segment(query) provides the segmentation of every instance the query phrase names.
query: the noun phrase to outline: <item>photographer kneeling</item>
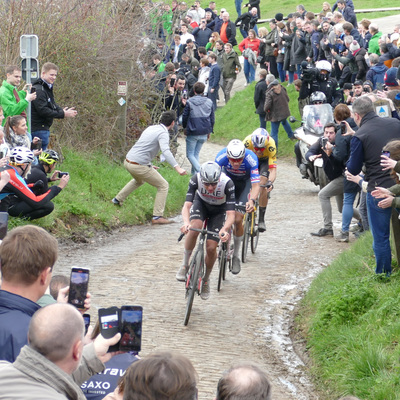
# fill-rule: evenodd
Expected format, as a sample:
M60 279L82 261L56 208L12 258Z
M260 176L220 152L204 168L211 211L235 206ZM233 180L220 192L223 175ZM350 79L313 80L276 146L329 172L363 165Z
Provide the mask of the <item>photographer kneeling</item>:
M43 217L51 213L54 209L54 205L50 200L59 194L63 188L67 186L69 179L69 175L66 175L61 178L58 186L52 186L44 193L38 196L33 193L24 180L29 173L34 157L32 151L25 147L15 147L10 151L9 160L9 164L0 169L0 171L6 170L10 176L9 183L0 191L0 211L7 211L12 217L23 217L31 220Z

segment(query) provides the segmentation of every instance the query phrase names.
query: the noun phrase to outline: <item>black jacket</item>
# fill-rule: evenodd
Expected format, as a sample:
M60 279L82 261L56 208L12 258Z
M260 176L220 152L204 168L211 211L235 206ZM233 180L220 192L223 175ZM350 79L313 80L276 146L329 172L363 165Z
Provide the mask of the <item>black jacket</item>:
M64 118L64 112L62 108L56 104L53 93L53 88L49 88L48 84L40 78L31 85L36 89L37 98L31 103L31 131L33 132L41 130L49 130L53 122L54 118L60 119Z
M226 29L226 35L228 39L228 42L232 44L232 46L233 46L237 45L236 34L236 26L234 22L229 20ZM219 32L221 35L222 24Z
M265 78L263 78L258 81L255 87L254 97L254 101L256 108L256 114L263 115L265 115L264 106L265 100L265 96L267 89L268 86Z
M28 185L36 196L46 193L48 190L48 186L49 178L48 178L46 173L45 173L43 165L39 164L32 167L30 172L26 179L25 180ZM43 185L39 185L35 186L33 185L39 181L43 181Z

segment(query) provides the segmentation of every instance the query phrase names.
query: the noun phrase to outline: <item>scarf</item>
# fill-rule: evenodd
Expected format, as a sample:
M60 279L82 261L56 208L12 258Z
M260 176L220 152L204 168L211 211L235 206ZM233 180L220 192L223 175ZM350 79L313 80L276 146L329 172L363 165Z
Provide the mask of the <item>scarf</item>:
M16 360L13 364L15 368L31 378L52 388L70 400L86 400L79 386L75 383L70 375L60 369L60 368L36 351L25 345Z

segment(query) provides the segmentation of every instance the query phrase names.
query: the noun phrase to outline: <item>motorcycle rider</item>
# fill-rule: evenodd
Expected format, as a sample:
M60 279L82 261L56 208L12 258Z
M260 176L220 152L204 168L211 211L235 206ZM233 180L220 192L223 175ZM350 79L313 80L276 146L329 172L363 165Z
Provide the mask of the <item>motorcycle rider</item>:
M300 142L297 142L294 147L294 151L296 156L296 164L300 171L303 177L303 179L307 179L307 169L306 165L302 163L302 157L300 147ZM313 105L325 104L326 102L326 97L324 93L319 91L312 93L310 97L310 104ZM310 112L310 117L312 117L311 113Z
M318 158L322 157L323 161L323 168L330 182L320 190L318 195L321 205L324 223L324 227L317 232L310 233L311 235L320 237L327 236L333 236L332 210L330 201L331 197L336 197L337 206L340 213L342 212L344 187L343 176L344 169L342 160L338 155L343 149L335 149L335 142L338 127L335 123L331 122L324 125L324 136L314 144L310 148L306 155L306 159L311 162Z
M342 92L335 78L330 77L330 75L332 68L331 64L326 60L321 60L316 63L315 68L308 68L306 62L302 62L303 73L302 84L299 95L299 99L305 99L309 97L317 91L325 93L326 97L326 102L330 104L334 107L342 101L343 97Z

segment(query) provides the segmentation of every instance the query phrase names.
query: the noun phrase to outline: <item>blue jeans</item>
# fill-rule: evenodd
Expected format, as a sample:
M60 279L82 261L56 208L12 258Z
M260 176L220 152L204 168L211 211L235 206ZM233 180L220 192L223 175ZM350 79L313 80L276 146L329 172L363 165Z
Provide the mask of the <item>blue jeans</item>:
M248 32L242 29L240 29L240 31L244 39L248 37Z
M238 16L242 15L241 14L241 10L242 0L235 0L235 6Z
M286 80L286 72L283 68L283 62L278 62L277 65L279 76L281 82L285 82Z
M292 84L294 81L294 72L288 71L289 79L289 84Z
M299 80L300 78L302 73L302 69L301 64L296 64L296 70L298 77Z
M259 114L260 126L260 128L262 128L266 129L266 118L265 120L266 115L264 114Z
M207 140L207 135L188 135L186 138L186 155L192 165L192 169L191 172L192 174L196 173L200 171L199 154L201 149L203 145Z
M281 123L287 134L289 138L293 138L294 137L294 133L290 125L287 121L287 118L283 120L274 122L271 121L271 135L275 142L276 146L277 149L278 147L278 135L279 127Z
M211 88L209 88L209 93L208 91L207 97L211 99L213 103L214 109L214 111L216 111L217 105L217 101L216 101L218 96L219 86L218 88L213 91L215 92L211 92Z
M39 137L42 141L42 150L46 150L49 143L50 131L48 130L41 130L33 132L32 133L32 137Z
M353 217L354 211L353 206L355 198L356 198L357 192L352 192L350 193L344 193L344 197L342 213L342 231L345 232L349 232L349 229L351 221Z
M392 208L381 208L377 205L381 199L374 198L369 191L367 194L367 209L370 228L373 238L373 249L376 260L376 268L375 272L378 274L385 273L390 276L392 270L391 263L390 232L390 223Z
M255 70L254 66L251 65L247 59L244 59L244 72L246 79L247 83L251 83L251 82L255 81Z

